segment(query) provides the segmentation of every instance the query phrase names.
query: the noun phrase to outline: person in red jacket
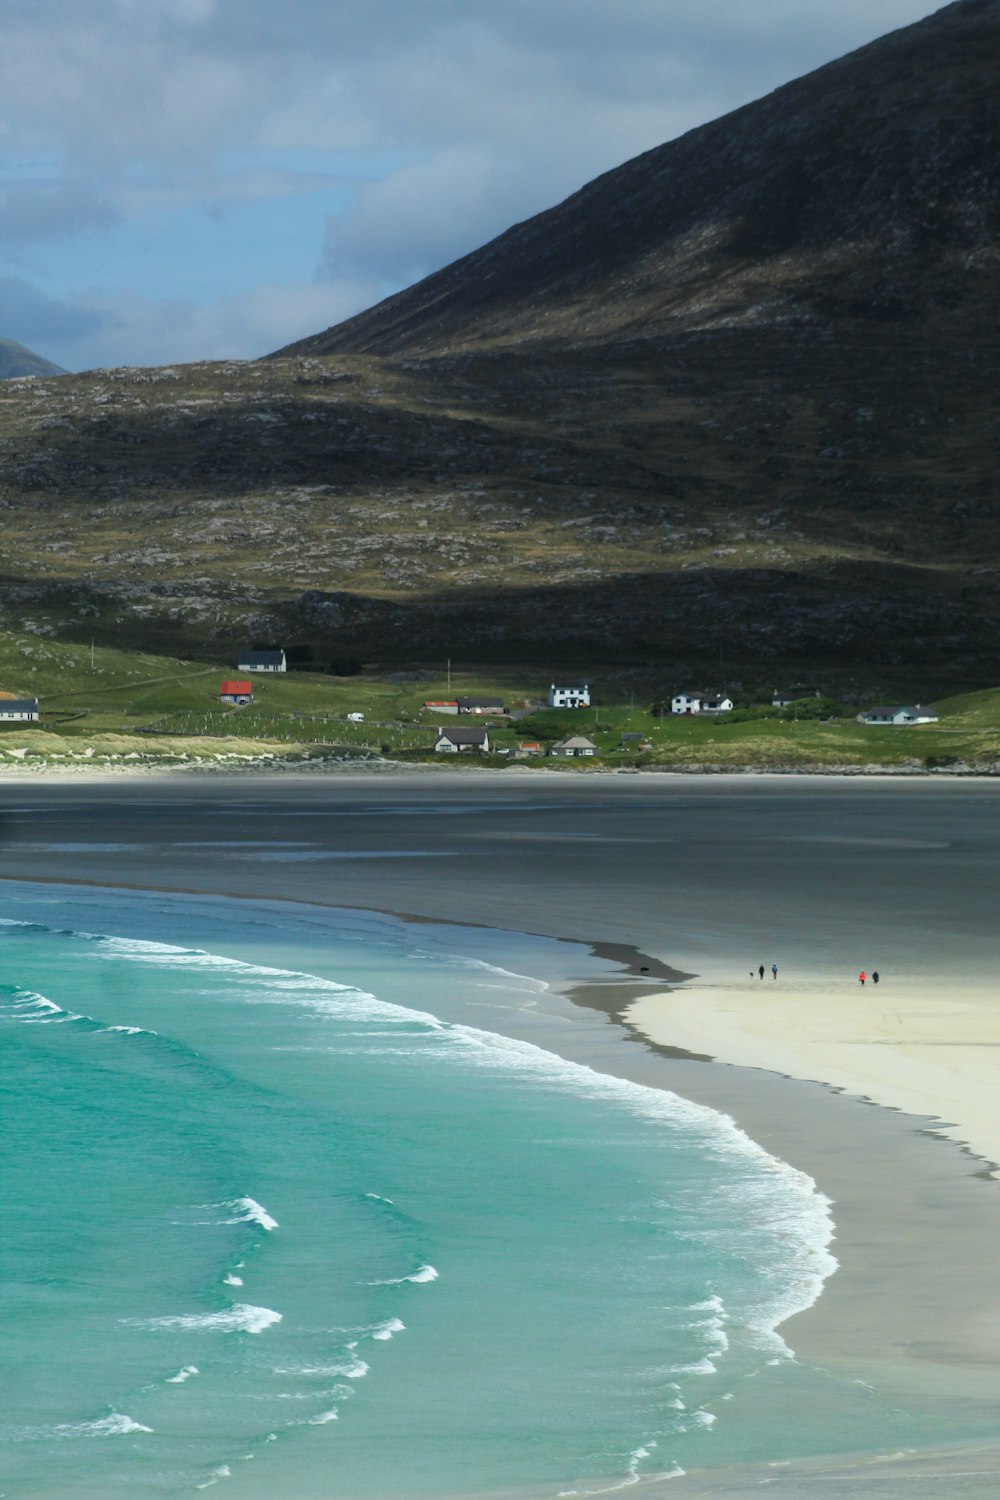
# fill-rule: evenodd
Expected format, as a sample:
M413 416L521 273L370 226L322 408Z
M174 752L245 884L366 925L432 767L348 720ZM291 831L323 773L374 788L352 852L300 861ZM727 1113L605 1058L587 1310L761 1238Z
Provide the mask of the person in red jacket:
M866 982L866 973L862 970L859 974L858 978L861 985L864 986Z

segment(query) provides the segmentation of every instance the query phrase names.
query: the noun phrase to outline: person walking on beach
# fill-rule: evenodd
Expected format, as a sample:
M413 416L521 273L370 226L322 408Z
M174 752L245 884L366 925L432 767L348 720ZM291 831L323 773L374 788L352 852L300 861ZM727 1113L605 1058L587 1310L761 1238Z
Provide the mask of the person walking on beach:
M759 977L761 981L764 979L765 968L762 962L759 967Z
M777 964L772 962L771 969L772 973L772 977L776 980L777 976Z
M871 977L873 983L877 985L879 982L879 976L878 971L873 971Z
M859 974L858 978L860 983L862 987L866 984L866 973L862 970Z

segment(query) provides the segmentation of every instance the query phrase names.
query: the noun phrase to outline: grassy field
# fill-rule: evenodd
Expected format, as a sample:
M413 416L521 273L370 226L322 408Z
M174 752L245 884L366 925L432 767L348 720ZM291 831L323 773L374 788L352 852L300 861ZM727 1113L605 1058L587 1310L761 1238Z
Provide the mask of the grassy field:
M40 698L40 725L0 725L0 763L163 761L378 756L406 761L429 759L437 724L455 725L459 720L423 709L424 700L469 695L499 695L511 709L543 706L547 683L531 668L512 666L437 674L431 667L337 678L308 672L253 676L254 702L243 708L224 707L217 698L222 680L236 675L231 664L148 655L104 647L93 649L0 632L0 692ZM544 748L569 731L587 735L598 745L598 760L544 763L566 771L597 763L610 767L840 769L993 770L1000 766L1000 688L937 699L940 723L909 728L870 728L856 722L854 704L827 721L774 713L767 704L744 708L730 718L654 716L652 694L613 692L591 708L568 712L537 711L523 723L496 722L490 726L491 756L463 755L460 761L503 765L516 756L520 740L539 739ZM365 715L361 723L347 719L352 712ZM641 734L641 746L622 737ZM465 726L488 721L462 718Z

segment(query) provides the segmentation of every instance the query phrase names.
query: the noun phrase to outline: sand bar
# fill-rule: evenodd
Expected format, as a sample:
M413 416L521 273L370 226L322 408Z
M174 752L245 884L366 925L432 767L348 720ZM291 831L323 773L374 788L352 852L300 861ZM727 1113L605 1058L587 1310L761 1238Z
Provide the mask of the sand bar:
M763 982L704 972L671 992L642 997L627 1009L627 1022L661 1045L708 1053L718 1061L815 1080L894 1109L931 1118L934 1130L955 1140L995 1168L1000 1159L1000 989L949 975L891 978L880 974L880 982L815 977L782 970L776 983L768 971Z

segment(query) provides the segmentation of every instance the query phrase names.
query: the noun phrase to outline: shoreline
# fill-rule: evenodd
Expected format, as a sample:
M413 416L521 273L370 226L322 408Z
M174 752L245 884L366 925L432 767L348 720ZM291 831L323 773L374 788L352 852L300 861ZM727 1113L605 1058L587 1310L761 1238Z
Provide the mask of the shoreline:
M963 778L935 791L926 781L831 788L829 806L797 777L777 789L763 778L671 777L671 802L660 815L644 795L646 778L587 778L588 795L610 799L606 818L580 797L582 778L531 776L531 801L500 772L507 801L482 799L480 778L396 779L391 806L365 774L324 791L337 804L317 802L315 779L237 785L210 778L193 798L194 778L170 778L149 802L150 783L86 788L37 787L24 800L16 832L43 823L49 838L3 848L4 879L301 903L382 912L414 925L474 930L483 957L492 931L560 940L559 973L549 973L527 1039L603 1072L669 1090L727 1115L761 1147L809 1176L832 1202L838 1269L813 1305L781 1325L781 1334L799 1358L875 1386L891 1400L940 1398L959 1409L999 1398L1000 1277L993 1249L1000 1235L1000 1192L988 1176L989 1152L975 1158L945 1134L931 1109L909 1114L872 1088L866 1098L800 1064L772 1011L760 1014L758 1031L735 1027L726 1007L793 1003L792 974L806 972L805 954L785 942L775 1000L745 979L723 987L719 951L770 959L774 943L761 941L763 902L741 909L731 892L746 889L742 838L731 835L734 808L763 814L773 848L826 850L818 896L801 876L813 866L792 860L787 897L775 863L754 862L787 927L793 898L821 973L830 976L842 926L854 941L887 858L870 835L877 798L885 801L888 829L929 804L924 824L895 839L908 909L923 901L921 856L928 861L927 910L941 927L908 927L911 977L954 920L957 945L941 955L947 968L965 954L967 982L985 985L993 931L976 947L979 913L968 909L981 880L976 855L962 855L968 890L952 879L944 915L933 863L946 842L943 830L964 816L963 839L993 815L993 798ZM705 907L699 868L673 826L689 806L703 837L717 811L725 814L722 838L705 855L715 904ZM837 922L824 930L818 900L829 903L830 865L843 870L853 905L838 905ZM908 964L883 945L881 1002L897 997ZM956 996L934 990L938 1019L950 1025ZM178 817L205 839L176 845ZM460 782L459 807L441 801L439 786ZM774 797L787 799L795 819L786 835ZM54 840L71 809L72 844ZM726 862L734 864L731 887L715 891ZM247 848L239 857L226 851L240 829ZM522 1035L513 1010L499 1029ZM662 880L673 870L677 881L666 903ZM448 815L468 811L469 829ZM992 868L992 832L982 831ZM888 1049L872 1044L875 1066ZM801 834L800 809L813 820ZM320 835L316 819L335 817ZM880 914L879 940L891 926Z
M638 995L623 1008L623 1021L654 1046L688 1056L696 1045L715 1063L758 1069L819 1084L876 1106L930 1121L929 1132L954 1143L974 1161L980 1174L996 1179L1000 1167L1000 1126L995 1107L998 1071L990 1050L1000 1047L1000 1022L990 990L984 985L963 988L944 976L882 980L878 985L840 977L809 975L759 985L721 971L700 974L677 988Z
M56 760L30 764L20 759L0 762L0 784L37 780L46 784L118 782L122 779L140 781L162 778L195 780L199 778L230 780L261 777L277 780L302 776L336 779L384 776L411 777L449 775L490 778L614 778L745 779L755 781L772 777L785 781L831 779L854 783L867 780L874 782L992 783L1000 780L1000 768L983 766L943 767L872 763L747 765L711 762L669 765L625 766L561 763L544 767L515 760L502 767L477 765L473 760L457 766L447 755L439 761L404 762L373 755L369 761L357 756L315 755L282 758L275 754L245 754L233 752L189 760L141 760L141 756L97 757L69 767Z
M882 1379L886 1359L857 1353L873 1336L884 1349L920 1364L944 1365L968 1398L981 1398L983 1379L990 1374L1000 1401L1000 1371L995 1368L996 1323L984 1323L980 1308L968 1307L964 1283L955 1286L956 1296L941 1301L942 1210L962 1243L971 1231L982 1245L993 1223L1000 1232L1000 1193L987 1199L978 1185L993 1165L945 1135L936 1119L849 1094L836 1085L695 1050L709 1032L693 1020L693 1033L678 1031L686 1046L671 1041L671 1007L683 1012L702 977L673 968L632 945L491 927L489 923L423 916L392 908L311 901L272 890L250 893L153 884L125 885L53 875L25 881L0 875L0 891L7 882L100 891L285 904L327 912L367 912L433 931L460 949L464 932L488 939L540 938L567 950L584 949L587 972L534 981L546 986L525 1025L516 1012L491 1013L490 1025L602 1073L676 1093L727 1118L778 1160L804 1173L831 1205L835 1233L829 1247L837 1263L812 1303L777 1325L794 1354L836 1369L866 1368L866 1378ZM924 1250L915 1257L910 1237L915 1216L928 1224ZM910 1338L914 1308L920 1308L920 1340ZM932 1160L933 1140L955 1152ZM933 1194L933 1212L920 1209L929 1187ZM594 973L593 964L615 966L612 973ZM884 1216L891 1199L896 1218Z

